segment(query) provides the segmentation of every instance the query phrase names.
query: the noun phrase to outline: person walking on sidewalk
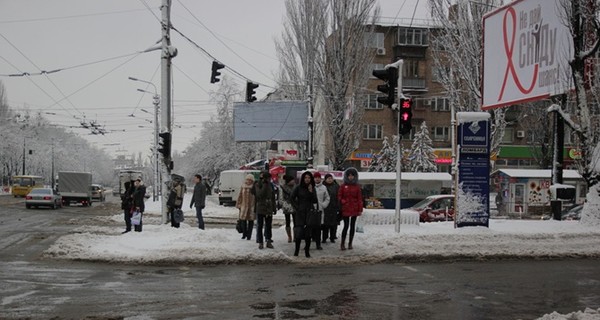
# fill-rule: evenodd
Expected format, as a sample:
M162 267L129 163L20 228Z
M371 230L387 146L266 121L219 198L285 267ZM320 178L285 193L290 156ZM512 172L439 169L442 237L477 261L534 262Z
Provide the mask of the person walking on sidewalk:
M311 237L315 240L317 250L322 250L321 241L321 231L323 224L324 215L324 211L328 206L330 202L330 197L327 189L322 183L322 178L320 172L314 172L313 176L315 183L315 188L318 202L318 206L319 216L318 226L313 228Z
M267 171L262 171L259 176L259 181L255 182L253 189L256 204L255 207L257 223L257 242L259 245L259 249L264 249L264 240L266 240L266 247L273 249L272 240L272 223L273 215L276 214L276 208L275 193L271 181L271 174Z
M309 216L313 207L317 205L317 199L314 179L311 172L307 171L302 174L299 184L292 190L291 201L295 208L296 212L294 219L294 235L295 247L294 256L298 256L301 243L304 238L305 241L305 256L310 259L310 254L311 234L312 230L309 221Z
M361 187L358 183L358 173L356 169L351 167L344 171L343 182L338 191L338 200L341 206L341 212L344 223L342 234L340 250L346 250L345 242L349 226L350 228L350 232L348 245L348 249L353 249L353 240L355 232L357 217L361 215L363 210L363 200Z
M202 214L202 210L205 208L206 190L206 186L202 182L202 178L200 174L196 174L194 177L194 182L195 184L192 198L190 204L190 210L194 205L196 208L196 214L198 222L198 229L204 230L205 226Z
M250 240L252 233L254 224L255 216L255 197L252 191L253 186L255 180L252 174L246 175L244 184L241 186L237 201L236 202L236 206L239 210L239 215L238 219L241 220L242 228L242 239Z
M327 239L330 239L331 243L335 243L337 231L337 227L339 223L338 217L339 209L338 196L337 198L339 186L331 174L326 174L325 179L323 183L327 189L330 197L330 201L328 206L324 209L324 215L322 231L322 242L326 243Z
M290 175L284 175L283 177L284 183L279 187L280 192L279 201L285 217L285 228L288 239L288 243L291 243L293 241L291 231L291 221L294 219L295 211L294 207L291 202L291 195L295 185L294 181L294 177Z

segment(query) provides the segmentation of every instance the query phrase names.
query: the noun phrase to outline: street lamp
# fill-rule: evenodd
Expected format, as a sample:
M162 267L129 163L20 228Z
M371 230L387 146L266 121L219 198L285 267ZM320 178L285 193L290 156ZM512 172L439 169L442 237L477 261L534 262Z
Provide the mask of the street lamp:
M161 193L162 186L159 180L160 174L160 170L158 150L158 137L159 129L158 118L160 99L156 86L151 82L139 79L133 77L129 77L128 79L134 81L145 83L152 86L154 90L153 99L154 109L154 147L153 152L155 163L155 168L153 194L153 201L156 201L159 193ZM136 91L153 94L143 89L138 88ZM164 211L161 215L165 216ZM146 110L143 111L147 112Z

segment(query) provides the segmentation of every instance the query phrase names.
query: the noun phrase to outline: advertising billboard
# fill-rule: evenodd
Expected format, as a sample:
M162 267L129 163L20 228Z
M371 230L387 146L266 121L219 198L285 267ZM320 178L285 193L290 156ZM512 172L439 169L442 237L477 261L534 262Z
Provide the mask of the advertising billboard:
M572 37L564 19L565 13L560 0L517 0L486 15L483 19L483 33L482 104L481 109L485 110L520 103L543 99L566 92L573 87L569 63L573 56Z
M235 103L233 112L234 138L235 142L254 142L277 141L299 142L308 140L308 103L303 101L274 101L270 102Z

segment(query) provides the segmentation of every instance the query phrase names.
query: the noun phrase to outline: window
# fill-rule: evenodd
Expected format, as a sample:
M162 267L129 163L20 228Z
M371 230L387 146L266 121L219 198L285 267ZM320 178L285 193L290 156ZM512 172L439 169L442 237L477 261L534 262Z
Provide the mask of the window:
M376 48L384 48L384 33L375 33L365 32L364 35L364 41L365 47Z
M432 110L435 111L450 111L450 106L449 99L447 98L439 97L437 98L432 98L431 100Z
M514 140L514 128L507 128L509 127L505 128L505 132L504 135L502 139L502 143L512 143Z
M449 139L449 127L433 127L433 131L432 129L433 135L433 140L436 141L448 141Z
M403 77L408 78L418 78L419 76L419 61L417 60L409 60L405 59L403 65Z
M398 28L398 44L405 45L428 45L428 29L404 28Z
M383 105L382 104L377 102L378 95L374 94L370 94L366 96L366 108L364 109L377 110L383 109Z
M381 140L383 137L383 130L382 125L364 125L363 138L363 139L368 140Z

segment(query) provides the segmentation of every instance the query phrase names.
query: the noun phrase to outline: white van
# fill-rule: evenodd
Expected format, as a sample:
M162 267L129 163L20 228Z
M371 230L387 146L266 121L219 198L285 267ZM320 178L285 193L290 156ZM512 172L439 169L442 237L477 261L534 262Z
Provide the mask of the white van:
M226 170L221 172L219 180L219 205L235 205L240 191L240 189L245 180L246 175L250 174L254 175L256 181L259 176L260 170Z

